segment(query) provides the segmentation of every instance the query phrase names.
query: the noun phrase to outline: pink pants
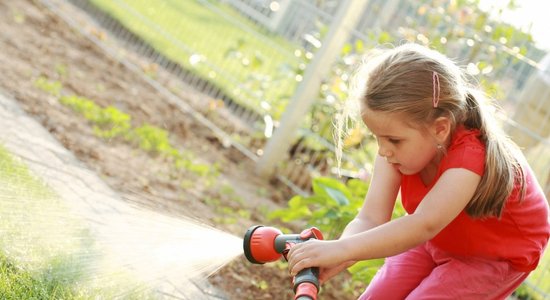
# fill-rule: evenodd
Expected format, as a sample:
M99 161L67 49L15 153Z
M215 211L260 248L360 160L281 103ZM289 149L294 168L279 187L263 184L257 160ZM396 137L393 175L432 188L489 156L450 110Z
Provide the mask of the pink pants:
M359 299L361 300L372 299L376 300L383 299L474 299L506 299L525 279L530 273L514 270L508 262L488 260L479 258L454 257L432 245L428 242L404 253L388 258Z

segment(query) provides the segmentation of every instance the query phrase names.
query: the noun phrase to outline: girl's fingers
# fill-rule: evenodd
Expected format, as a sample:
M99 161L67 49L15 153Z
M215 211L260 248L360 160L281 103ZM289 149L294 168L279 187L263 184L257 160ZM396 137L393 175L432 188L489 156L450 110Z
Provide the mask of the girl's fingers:
M309 267L308 264L310 260L309 258L305 258L299 261L290 268L290 274L294 277L297 273L306 268Z
M299 271L305 267L301 267L302 264L303 266L303 261L302 256L304 256L303 254L302 247L300 247L304 244L297 244L299 245L294 245L290 250L287 256L288 260L289 268L290 272L293 276L299 272Z

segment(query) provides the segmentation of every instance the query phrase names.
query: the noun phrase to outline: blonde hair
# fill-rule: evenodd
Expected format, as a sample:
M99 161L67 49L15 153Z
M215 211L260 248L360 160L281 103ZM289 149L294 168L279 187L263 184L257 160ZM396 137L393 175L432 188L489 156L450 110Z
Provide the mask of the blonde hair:
M409 125L416 127L427 126L441 116L447 117L452 121L451 133L461 124L470 129L479 129L480 138L486 147L485 171L474 195L466 207L466 212L473 217L501 216L506 201L517 183L520 187L520 197L523 198L525 187L525 179L520 162L521 156L517 147L504 133L497 123L494 114L494 106L489 105L487 97L470 86L465 79L465 73L450 59L438 52L416 44L404 44L396 48L371 54L361 66L356 76L355 92L350 97L359 99L361 108L367 107L371 110L405 114ZM433 103L433 77L435 71L439 76L439 101L436 108ZM337 121L340 125L345 124L341 115ZM349 110L343 114L349 114Z

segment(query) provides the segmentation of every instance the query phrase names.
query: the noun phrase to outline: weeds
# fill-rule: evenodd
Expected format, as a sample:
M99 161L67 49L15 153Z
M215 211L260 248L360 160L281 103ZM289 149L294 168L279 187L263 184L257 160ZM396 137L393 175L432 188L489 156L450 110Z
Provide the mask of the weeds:
M60 103L68 107L74 111L82 115L92 123L93 129L95 135L104 139L120 138L155 156L159 155L173 160L175 169L180 170L185 170L200 177L217 176L219 167L216 165L194 163L195 157L189 153L182 152L175 148L170 142L169 133L162 129L149 124L146 124L133 128L131 116L123 112L112 106L104 108L98 105L92 100L85 97L74 95L68 95L60 96L62 88L61 82L55 81L51 81L44 77L41 77L35 81L35 86L51 95L59 97Z
M72 95L74 96L63 96L60 98L60 102L75 111L82 114L85 118L93 123L93 127L94 133L98 136L106 139L110 139L118 137L124 137L129 134L131 127L131 117L128 115L111 106L106 108L102 108L93 102L93 101L86 98Z
M129 139L134 142L142 149L146 151L156 155L160 154L168 156L172 156L176 158L176 159L180 159L181 157L178 152L170 143L168 137L168 133L164 130L148 124L146 124L139 127L132 131L129 135Z
M34 82L34 86L44 91L53 96L58 97L60 96L61 92L62 86L61 82L57 81L52 81L43 76L38 77Z

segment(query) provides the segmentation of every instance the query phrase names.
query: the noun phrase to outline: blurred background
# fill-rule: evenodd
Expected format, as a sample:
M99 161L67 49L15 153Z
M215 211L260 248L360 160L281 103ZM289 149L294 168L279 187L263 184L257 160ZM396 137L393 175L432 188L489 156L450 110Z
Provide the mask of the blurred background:
M258 162L258 170L265 174L275 174L299 192L307 193L312 176L336 174L333 141L333 116L347 98L348 83L357 62L366 51L378 46L398 45L405 42L415 42L440 50L464 68L474 79L503 109L500 116L506 131L522 147L546 192L550 193L550 154L548 137L550 133L550 58L547 53L550 46L547 30L550 26L542 13L544 4L533 1L328 1L269 1L265 0L187 1L159 1L153 6L147 1L86 1L70 0L95 16L102 26L115 35L128 47L148 57L151 65L143 72L154 72L157 67L174 73L186 83L210 96L208 103L213 111L223 107L242 124L239 131L226 131L227 137L252 159ZM353 177L372 160L374 153L373 142L363 127L357 126L345 141L342 174Z

